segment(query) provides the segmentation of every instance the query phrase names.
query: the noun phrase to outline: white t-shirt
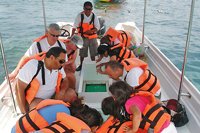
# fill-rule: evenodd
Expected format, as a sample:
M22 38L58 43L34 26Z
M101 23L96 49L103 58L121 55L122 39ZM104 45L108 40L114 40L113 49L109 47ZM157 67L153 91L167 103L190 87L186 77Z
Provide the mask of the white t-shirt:
M51 44L50 46L47 40L47 38L43 38L45 39L40 40L40 44L42 51L47 52L50 48L55 47L59 47L59 45L57 41L56 42L55 44L51 46ZM29 57L39 53L37 46L37 42L33 42L32 44L27 51L26 50L25 56L28 56ZM59 41L62 47L62 48L66 50L66 47L64 43L60 41ZM66 62L68 59L66 55L66 57Z
M79 25L81 22L81 13L80 13L76 16L75 21L73 27L74 28L80 27L79 26ZM84 13L84 16L83 23L89 23L91 21L93 14L92 12L90 15L90 16L87 17ZM97 17L98 16L94 14L95 15L94 22L95 29L96 27L98 31L100 29L100 25L99 21Z
M144 72L143 69L142 69L139 67L135 67L131 69L128 73L127 75L127 72L124 68L123 77L122 75L122 79L123 81L126 75L126 79L127 85L128 83L131 87L135 87L139 85L139 79L140 77L143 73ZM161 88L156 92L155 96L159 96L161 92Z
M59 70L54 70L53 69L51 73L44 65L45 73L45 85L42 85L42 80L41 69L39 72L37 76L36 77L37 80L39 81L40 85L39 89L36 96L38 98L46 99L51 98L52 95L54 94L56 85L57 85L58 71ZM20 80L27 84L29 84L33 77L36 73L38 64L38 61L34 59L26 63L19 72L18 77ZM59 71L62 73L62 78L65 78L66 75L63 69L63 68L60 70Z
M124 68L123 77L122 75L123 81L126 75L126 79L127 85L128 83L131 87L135 87L139 85L139 78L143 73L144 71L139 67L135 67L131 69L128 73L127 75L127 72Z

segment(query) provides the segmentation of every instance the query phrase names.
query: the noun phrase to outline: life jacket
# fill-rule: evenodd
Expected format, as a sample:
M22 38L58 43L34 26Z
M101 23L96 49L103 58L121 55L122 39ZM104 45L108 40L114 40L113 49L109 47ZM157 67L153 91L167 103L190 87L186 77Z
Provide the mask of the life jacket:
M39 130L49 125L47 121L39 114L38 110L41 110L39 109L44 108L48 106L58 104L62 104L66 106L67 107L69 107L69 104L65 103L64 102L60 100L47 99L42 101L35 107L35 108L28 113L27 113L18 120L16 124L16 133L26 133Z
M135 89L141 90L148 91L154 94L160 89L160 83L156 76L148 69L148 64L139 59L135 58L130 58L128 59L122 60L121 64L122 64L127 72L126 76L125 75L124 81L126 81L126 77L127 75L130 70L135 67L140 67L144 71L142 75L139 78L139 86L135 87Z
M84 17L84 12L82 12L81 15L81 21L78 28L78 33L80 33L80 34L83 38L94 39L92 38L97 38L98 37L96 33L90 35L86 34L85 33L85 32L94 28L95 28L94 23L95 16L93 12L92 14L92 18L90 22L88 23L83 23Z
M135 58L135 56L133 52L134 51L132 51L129 49L125 47L120 47L120 51L118 55L116 55L117 57L117 61L120 62L125 59L131 58ZM111 51L117 48L119 48L119 46L117 45L113 46L110 48Z
M39 89L40 85L39 81L35 78L38 74L41 69L42 79L42 85L45 85L45 76L44 63L40 60L42 60L46 57L46 53L44 51L43 53L37 54L34 56L26 59L26 63L27 62L32 59L34 59L38 60L38 63L37 70L31 81L27 86L25 89L25 93L26 101L30 104L31 102L35 97ZM58 74L56 89L56 93L58 93L60 91L60 87L62 78L62 75L59 71Z
M121 122L118 120L114 120L114 117L112 116L110 116L101 126L96 132L97 133L125 133L124 130L125 125L127 127L132 128L132 120L127 120L123 122ZM140 129L140 127L136 133L147 133L147 131L143 129Z
M75 117L68 115L64 113L58 113L56 121L50 125L41 130L39 130L43 133L82 133L80 132L84 130L91 131L90 127L84 122L81 120Z
M39 37L34 40L33 42L37 42L37 46L39 54L40 53L44 51L41 49L40 41L45 38L47 38L47 34L44 35ZM59 46L59 47L63 48L59 40L57 40L57 42Z
M40 53L44 51L42 50L41 47L40 41L48 36L46 34L34 40L34 42L37 42L37 46L39 54ZM57 40L57 42L59 46L59 47L63 48L59 40Z
M146 105L146 106L143 112L142 113L142 117L139 128L143 129L147 131L148 131L149 127L150 128L154 130L154 133L158 133L161 129L165 122L168 121L170 122L171 118L171 116L163 109L161 104L159 104L154 95L151 93L144 91L138 91L140 92L131 95L131 97L136 96L144 96L149 98L150 100L150 104Z
M114 44L115 39L119 39L120 43L116 45L123 47L127 47L128 49L131 44L131 39L132 39L129 32L128 32L121 30L116 30L110 27L105 34L106 37L106 35L110 36L111 44L111 45L115 45Z

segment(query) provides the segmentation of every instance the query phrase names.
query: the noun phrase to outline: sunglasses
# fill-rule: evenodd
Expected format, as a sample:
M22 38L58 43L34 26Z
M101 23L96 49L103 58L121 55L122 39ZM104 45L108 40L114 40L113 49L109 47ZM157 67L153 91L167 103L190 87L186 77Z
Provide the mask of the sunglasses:
M55 35L49 32L49 34L53 37L59 37L61 35Z
M58 59L60 64L64 64L66 62L65 59L61 59L57 58Z
M84 10L89 10L89 11L94 9L90 8L84 8Z

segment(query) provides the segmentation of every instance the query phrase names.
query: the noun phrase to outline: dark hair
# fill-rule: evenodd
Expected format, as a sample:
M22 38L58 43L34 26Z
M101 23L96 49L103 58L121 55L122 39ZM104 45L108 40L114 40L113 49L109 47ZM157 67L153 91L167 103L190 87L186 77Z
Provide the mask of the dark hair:
M66 54L66 50L60 47L52 47L52 49L51 47L47 53L46 54L47 59L48 58L52 55L55 57L59 57L60 53L62 53Z
M118 68L123 69L125 67L123 65L116 61L110 61L108 62L107 62L105 67L109 66L112 70L116 70Z
M103 110L104 115L114 115L113 111L114 113L114 107L115 103L113 97L109 96L111 97L108 97L104 98L101 104L102 112Z
M111 36L109 35L105 35L107 36L102 37L100 41L100 44L107 43L105 44L110 44L111 40L110 41Z
M70 109L71 115L80 119L86 123L89 127L98 126L99 126L103 123L103 119L101 115L96 109L92 108L91 108L85 104L82 104L82 102L83 98L80 98L76 99L72 104L71 102Z
M126 101L129 99L131 94L134 93L133 88L128 85L128 84L123 81L118 81L114 83L109 87L109 90L114 97L115 99L114 114L113 116L121 121L124 121L125 119L129 119L129 115L126 111L124 106Z
M85 122L90 128L95 126L99 126L102 125L103 121L103 119L101 115L96 109L88 107L86 104L83 110L78 112L74 114L74 117L76 117Z
M86 1L84 4L84 7L88 6L93 7L92 3L90 1Z
M107 50L108 52L110 48L109 45L105 44L100 44L98 48L97 47L98 54L103 55Z

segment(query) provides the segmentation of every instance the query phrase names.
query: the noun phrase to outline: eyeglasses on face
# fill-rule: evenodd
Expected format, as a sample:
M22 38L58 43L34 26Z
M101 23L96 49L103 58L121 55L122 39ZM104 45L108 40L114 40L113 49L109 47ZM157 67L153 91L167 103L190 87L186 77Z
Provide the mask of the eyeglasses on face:
M88 10L89 11L94 10L91 8L84 8L84 10Z
M57 58L60 64L64 64L66 62L65 59L61 59Z
M53 37L59 37L61 35L55 35L49 32L49 34Z

